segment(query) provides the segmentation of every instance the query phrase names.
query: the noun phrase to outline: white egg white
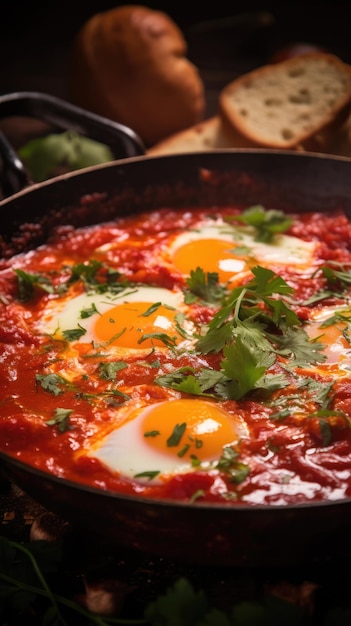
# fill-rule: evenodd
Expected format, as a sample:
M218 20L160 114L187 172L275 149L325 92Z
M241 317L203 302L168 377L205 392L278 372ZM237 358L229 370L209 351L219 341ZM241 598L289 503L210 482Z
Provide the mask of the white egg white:
M68 295L63 298L49 300L36 325L36 330L42 333L47 334L59 339L63 336L63 332L77 328L82 328L87 332L78 340L85 343L96 342L93 329L98 316L123 303L146 302L145 308L151 304L159 302L178 311L182 312L186 310L184 305L182 293L178 291L173 291L163 288L144 286L137 286L116 294L106 292L102 294L91 292L72 297ZM86 317L81 312L92 310L92 306L96 311Z
M112 471L120 473L129 478L138 477L138 475L149 472L161 472L156 478L156 482L159 482L162 476L182 473L193 470L191 466L187 461L176 456L172 457L149 447L141 432L140 423L142 415L141 413L138 418L128 421L108 435L99 447L88 455L98 459ZM139 476L139 480L147 482L151 479L147 476L143 477Z
M199 465L193 465L190 458L186 458L177 454L177 448L170 448L158 449L152 444L153 436L146 437L143 428L143 421L152 412L155 407L163 407L164 412L159 418L159 429L163 427L165 421L168 428L167 419L169 412L169 404L173 400L169 400L143 407L136 411L125 406L119 425L106 436L101 436L90 448L88 456L96 458L112 471L142 482L149 482L158 483L172 476L193 471L199 469ZM213 420L209 417L205 422L200 419L196 427L196 433L201 438L202 433L212 433L215 438L219 426L215 416ZM248 428L242 419L237 416L233 417L228 414L228 419L233 425L233 436L235 440L248 436ZM219 447L214 455L207 456L201 460L201 470L214 468L223 450ZM176 400L184 403L188 400ZM198 400L202 404L208 403Z

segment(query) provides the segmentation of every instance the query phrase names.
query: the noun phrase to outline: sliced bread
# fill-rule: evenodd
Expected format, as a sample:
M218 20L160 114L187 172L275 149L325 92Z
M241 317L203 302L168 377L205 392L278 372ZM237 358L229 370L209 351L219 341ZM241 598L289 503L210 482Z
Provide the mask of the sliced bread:
M351 110L351 66L332 54L321 52L303 54L275 64L263 66L236 79L223 88L219 96L219 113L223 122L223 127L241 136L258 147L289 149L323 150L329 139L332 132L343 124Z
M178 153L185 152L209 150L216 148L225 148L230 147L231 143L222 128L221 121L219 116L214 116L187 129L173 134L157 143L147 150L147 154L151 155L156 154Z
M192 126L185 130L175 133L164 139L148 149L147 154L153 155L173 153L192 152L220 149L226 149L236 147L246 147L247 145L245 138L235 136L231 130L225 128L219 115L216 115Z

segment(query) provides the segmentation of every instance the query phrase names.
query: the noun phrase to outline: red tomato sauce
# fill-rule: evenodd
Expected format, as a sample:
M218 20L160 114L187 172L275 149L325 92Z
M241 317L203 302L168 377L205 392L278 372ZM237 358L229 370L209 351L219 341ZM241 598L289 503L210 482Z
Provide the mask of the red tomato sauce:
M114 492L188 501L278 505L304 502L342 499L351 496L351 353L348 311L351 280L351 224L344 214L329 216L319 213L292 216L292 224L283 234L293 242L309 242L307 263L300 266L285 260L285 246L278 260L266 261L263 253L258 254L256 231L251 229L249 250L243 250L248 240L234 239L235 259L250 258L250 263L232 286L215 284L224 290L214 302L190 291L188 276L172 264L172 251L177 236L201 231L203 221L210 230L198 237L210 241L211 221L225 220L218 232L227 234L227 226L243 227L235 218L243 213L237 206L219 210L191 209L178 212L168 209L121 218L114 222L78 229L63 229L49 243L0 263L0 451L46 472L84 484ZM188 469L164 471L161 481L129 474L113 468L95 453L103 439L120 428L134 410L182 399L207 400L243 427L234 443L228 446L233 454L227 463L222 455L207 464L188 461ZM87 302L114 302L110 293L119 286L131 292L147 286L171 291L188 299L180 320L186 348L178 349L166 342L145 349L142 341L131 350L115 350L90 337L85 341L59 336L50 321L69 301L88 293ZM297 334L293 344L289 328L307 325L324 306L330 309L329 319L338 311L337 330L330 330L342 353L339 361L308 360L317 339L310 339L308 347L291 349L301 338ZM231 295L254 279L254 267L267 268L288 286L290 293L272 293L273 302L257 296L263 283L247 299L246 308L238 309L240 299L248 296L242 290L234 308L229 307ZM222 336L214 334L209 347L198 348L197 339L204 337L213 318L229 309L225 320L216 317ZM68 311L69 331L80 329L84 322L80 316L85 305ZM276 302L284 303L298 319L293 324L284 310L273 307ZM255 331L240 334L251 310ZM86 272L92 261L98 265L95 273ZM224 333L231 333L230 340L221 344ZM214 383L206 387L204 380L208 375ZM272 353L265 348L272 339ZM150 312L141 313L139 317L148 317ZM135 446L130 439L131 456ZM192 270L198 268L194 257ZM259 355L255 361L255 344Z

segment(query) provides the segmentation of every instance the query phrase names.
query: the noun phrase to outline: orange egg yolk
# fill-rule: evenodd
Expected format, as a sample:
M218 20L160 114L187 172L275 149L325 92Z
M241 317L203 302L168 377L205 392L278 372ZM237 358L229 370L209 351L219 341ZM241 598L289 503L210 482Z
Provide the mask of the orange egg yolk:
M188 460L195 459L202 461L215 459L220 457L224 446L237 442L244 429L238 418L229 414L213 403L201 400L181 399L160 403L147 409L141 424L142 432L148 446L168 456L177 456Z
M346 327L346 322L337 322L337 323L329 326L317 325L313 324L306 329L311 339L318 338L319 342L325 345L323 352L327 356L326 363L331 364L336 363L348 358L351 350L351 345L344 336L343 333Z
M189 242L175 250L173 257L173 262L177 269L184 274L188 274L197 267L201 267L205 272L218 273L219 282L224 283L244 271L248 270L247 264L243 256L235 255L235 244L227 241L215 239L200 239Z
M182 338L181 334L177 331L176 310L161 304L157 305L144 302L131 302L121 304L110 309L99 317L94 326L94 334L97 341L111 345L129 348L139 349L178 344Z

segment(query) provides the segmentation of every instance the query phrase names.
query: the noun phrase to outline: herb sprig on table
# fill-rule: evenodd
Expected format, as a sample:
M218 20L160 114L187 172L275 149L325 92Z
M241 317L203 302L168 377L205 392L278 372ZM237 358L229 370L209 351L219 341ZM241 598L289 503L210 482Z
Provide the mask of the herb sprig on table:
M216 607L209 599L205 591L192 583L189 578L181 575L167 588L144 606L141 617L131 618L123 615L123 607L118 616L99 615L87 610L83 605L57 591L64 583L62 543L43 541L37 541L21 544L0 536L0 616L2 624L22 624L40 626L107 626L118 625L123 626L250 626L315 626L314 616L309 614L299 605L267 592L234 603L228 608ZM318 626L346 626L351 622L351 609L329 611L323 622L319 622Z

